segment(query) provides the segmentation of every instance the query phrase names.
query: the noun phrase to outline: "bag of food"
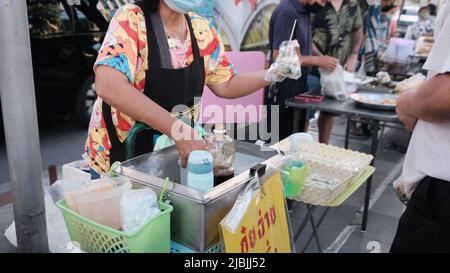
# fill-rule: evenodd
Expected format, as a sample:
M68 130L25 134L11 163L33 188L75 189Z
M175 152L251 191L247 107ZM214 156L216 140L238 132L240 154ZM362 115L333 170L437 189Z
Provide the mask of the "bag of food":
M343 100L347 99L348 95L345 82L344 75L344 70L342 66L338 65L334 72L330 72L323 69L319 68L320 76L320 81L322 88L322 93L327 96L334 98L338 100Z
M409 78L404 80L396 85L395 89L395 93L399 95L400 95L408 91L414 91L418 89L426 80L426 76L420 73L417 73Z
M301 70L301 61L300 57L299 52L300 47L297 40L293 40L291 41L286 41L282 42L279 48L279 54L275 62L271 66L265 76L265 81L278 82L283 82L286 78L298 80L302 75Z

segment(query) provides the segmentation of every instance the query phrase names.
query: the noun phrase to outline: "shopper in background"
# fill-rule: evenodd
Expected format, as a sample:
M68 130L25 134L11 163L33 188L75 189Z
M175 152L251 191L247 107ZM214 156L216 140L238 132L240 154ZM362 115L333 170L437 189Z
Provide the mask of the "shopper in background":
M377 38L377 30L379 26L380 22L380 6L374 5L369 5L367 10L363 17L364 23L364 39L365 37L364 50L363 49L364 54L363 56L365 67L365 71L368 73L376 73L376 60L378 53L378 48L379 46Z
M386 5L381 7L381 21L379 31L379 41L386 45L389 43L389 39L392 37L396 37L397 31L397 23L399 16L399 7L398 7L394 5Z
M424 6L419 9L419 20L416 22L411 26L409 28L405 37L407 39L417 40L418 39L422 36L432 36L434 32L434 21L430 19L430 12L428 6Z
M429 6L427 6L430 12L430 20L432 20L434 22L436 20L437 12L437 6L431 3L429 4L427 5Z
M297 21L293 39L297 39L300 46L302 57L302 77L298 80L293 80L287 79L283 82L271 87L276 89L274 96L274 89L266 91L265 101L267 106L275 105L279 105L279 132L280 139L284 139L293 133L292 123L293 115L293 109L285 106L284 101L297 95L308 91L307 78L312 66L317 66L329 71L334 71L338 62L335 58L328 56L312 56L312 36L310 16L315 13L320 12L325 4L326 0L287 0L280 3L273 13L270 21L269 38L271 53L271 62L275 61L278 56L280 44L284 41L288 40L295 21ZM269 120L269 125L275 121ZM307 124L305 129L307 131Z
M450 41L450 5L447 3L439 14L436 20L435 43L424 66L428 71L428 81L416 91L410 91L403 94L398 101L397 112L399 117L408 129L413 130L413 134L404 163L402 177L406 193L410 198L406 209L400 219L396 235L391 247L391 252L450 252L450 170L449 166L450 144L450 52L448 48Z
M358 56L363 40L363 23L361 11L357 0L330 0L325 6L323 10L315 15L312 22L313 28L313 41L315 48L315 54L321 56L322 54L331 56L337 58L344 69L350 72L355 72L357 66ZM334 114L321 112L318 120L319 134L319 142L324 143L328 143L330 138L333 125ZM316 77L310 77L311 85L316 82L315 87L310 87L321 90L317 83L318 72L314 72Z

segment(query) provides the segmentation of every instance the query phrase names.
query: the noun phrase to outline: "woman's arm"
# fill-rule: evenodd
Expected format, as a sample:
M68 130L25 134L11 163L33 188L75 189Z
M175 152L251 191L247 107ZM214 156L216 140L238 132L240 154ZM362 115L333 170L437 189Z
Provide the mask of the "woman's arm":
M231 99L237 98L248 95L271 84L271 81L265 81L264 78L267 70L263 70L265 71L261 71L250 73L240 74L225 82L220 84L209 84L208 86L213 93L217 96L222 98Z
M159 131L170 136L172 125L177 120L169 114L170 113L150 99L128 82L127 77L119 71L113 68L105 66L100 66L96 68L96 78L95 82L97 94L110 105L134 120L145 123Z
M171 116L169 112L139 91L132 85L128 81L127 77L119 71L113 68L105 66L98 66L96 69L96 90L98 95L109 104L134 120L142 122L148 125L162 133L167 135L176 141L178 152L179 150L182 165L186 167L187 159L191 151L204 148L204 142L190 126L179 120Z

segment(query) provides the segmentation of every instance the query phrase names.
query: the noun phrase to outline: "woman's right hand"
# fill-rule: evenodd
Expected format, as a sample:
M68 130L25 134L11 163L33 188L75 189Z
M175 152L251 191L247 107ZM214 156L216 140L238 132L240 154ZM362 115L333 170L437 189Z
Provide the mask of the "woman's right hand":
M176 147L178 151L180 158L180 163L183 168L186 168L188 161L189 156L192 151L199 150L205 150L206 148L206 141L204 140L198 140L201 138L195 138L193 139L189 139L187 140L183 139L176 141Z

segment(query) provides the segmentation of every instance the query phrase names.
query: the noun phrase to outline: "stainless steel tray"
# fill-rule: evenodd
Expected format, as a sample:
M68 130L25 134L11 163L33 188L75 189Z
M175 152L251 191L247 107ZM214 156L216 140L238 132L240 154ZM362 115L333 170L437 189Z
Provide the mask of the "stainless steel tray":
M362 106L363 107L381 110L385 110L394 111L396 107L396 105L388 104L383 104L382 102L387 99L392 100L396 100L397 96L393 94L374 92L358 92L356 93L355 93L350 96L353 101L358 105Z

